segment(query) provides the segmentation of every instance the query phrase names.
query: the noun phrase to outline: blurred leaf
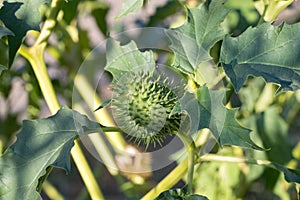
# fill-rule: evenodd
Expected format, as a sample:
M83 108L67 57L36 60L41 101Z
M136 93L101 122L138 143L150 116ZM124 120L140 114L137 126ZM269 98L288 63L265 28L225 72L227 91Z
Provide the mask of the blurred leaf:
M249 117L243 121L249 127L254 130L253 134L260 138L262 145L266 148L270 148L269 151L264 152L264 156L256 154L256 156L251 158L269 160L284 165L288 163L292 158L292 149L290 144L288 140L288 125L279 115L277 106L273 106L268 108L265 112L256 114ZM278 180L279 175L278 171L273 169L267 168L264 170L263 177L265 182L265 186L270 189L273 189Z
M241 113L245 115L246 116L254 112L255 112L255 108L258 100L260 97L265 85L266 85L263 79L259 77L260 78L254 78L252 77L248 79L245 86L241 88L241 89L238 94L240 99L242 103L241 109Z
M177 67L184 72L190 74L194 75L194 72L197 68L200 62L206 61L212 59L209 52L215 43L223 38L225 34L223 30L220 25L224 19L228 12L223 6L224 0L213 0L206 4L201 4L198 8L188 9L188 15L187 20L184 25L180 27L175 29L171 29L166 31L167 35L173 44L169 47L175 52L175 59L173 65Z
M14 33L12 32L7 28L3 26L0 26L0 39L4 36L6 36L11 35L9 36L14 36ZM2 71L7 70L7 67L4 66L0 64L0 76L2 72Z
M68 3L63 4L62 8L63 12L64 13L63 18L67 24L71 24L70 23L75 17L78 13L77 7L80 1L81 0L72 0L68 1L65 1Z
M248 127L252 130L251 137L256 144L260 146L263 146L263 142L261 139L257 130L257 115L251 115L247 117L242 119L241 120L242 124L243 124L247 127ZM261 177L264 172L266 168L264 168L258 165L248 165L249 170L245 171L243 171L245 175L245 180L246 184L250 184L249 185L260 177ZM254 159L265 160L267 159L267 155L265 154L269 151L258 151L251 149L244 149L245 155L248 159Z
M98 123L91 121L85 116L66 107L62 107L58 112L58 113L48 118L29 121L24 121L22 130L17 136L17 142L5 151L5 152L0 159L0 199L29 199L34 200L42 198L36 190L39 178L45 174L47 166L53 166L65 169L68 173L70 170L70 151L74 144L74 139L83 134L83 127L94 128L100 127Z
M224 200L228 200L237 199L238 190L237 185L240 185L242 180L241 177L241 171L238 164L232 163L226 163L212 162L210 163L203 163L195 172L195 180L194 184L195 192L202 195L207 196L208 199L214 200L220 199Z
M134 13L139 11L143 5L143 1L145 0L125 0L122 5L121 11L119 13L116 17L115 19L119 19L129 14L130 13Z
M230 28L230 33L234 36L240 35L243 32L250 26L256 26L259 19L259 14L254 6L253 0L242 0L244 1L236 0L227 0L225 4L225 5L230 11L230 12L227 17L227 20L225 20L226 25Z
M2 72L3 71L8 69L4 66L2 65L0 65L0 66L0 76Z
M272 149L266 152L267 159L280 164L283 165L287 164L292 158L292 148L288 140L288 125L279 115L278 111L278 107L269 107L265 112L260 114L257 118L257 129L263 143L265 147L269 147ZM267 188L274 188L278 180L280 174L278 172L271 169L266 169L264 173L265 180L265 184Z
M105 69L106 70L108 71L113 75L114 81L118 81L127 72L140 69L155 69L155 63L153 55L154 54L150 51L140 52L133 40L132 41L126 45L120 47L120 43L112 39L108 39L106 49L107 47L107 63Z
M50 0L7 0L3 2L3 6L0 10L0 18L7 28L11 30L14 34L14 36L10 35L8 36L9 52L9 66L11 66L13 62L15 56L22 42L23 38L29 30L35 30L39 31L40 29L39 25L41 21L39 10L40 6L49 1Z
M0 140L2 140L4 144L4 149L6 149L10 143L13 137L20 127L20 126L17 121L17 116L9 113L9 114L1 119L0 120ZM2 103L1 106L4 106Z
M292 158L292 148L288 140L288 125L279 115L278 111L278 107L269 107L265 112L260 114L257 119L257 129L265 147L273 148L271 150L266 152L269 160L282 164L287 164Z
M0 39L4 36L5 36L9 35L14 36L14 33L7 28L3 26L0 26Z
M209 200L204 196L203 196L195 194L186 194L186 188L181 189L177 188L179 189L166 190L168 191L162 192L157 198L156 196L155 200L189 200Z
M95 18L97 24L102 33L105 35L107 34L107 23L105 19L106 19L106 16L109 10L109 8L106 4L102 4L104 5L98 8L93 9L91 13L92 13L92 14ZM96 3L99 4L99 2Z
M254 5L253 0L242 0L244 1L236 0L227 0L225 4L225 6L229 8L231 11L234 10L237 12L239 12L245 19L247 23L248 21L247 26L248 24L248 27L250 22L251 24L257 22L259 15Z
M268 82L273 82L281 85L283 90L296 90L300 88L300 44L299 40L300 34L300 23L292 25L283 24L282 26L276 27L266 23L258 27L248 29L238 37L234 38L227 36L224 40L222 46L220 59L226 73L231 80L236 91L239 91L248 76L261 76Z
M277 163L272 162L274 163L273 164L276 168L278 170L284 173L284 177L287 182L294 183L300 183L300 170L290 169L283 166Z
M157 8L155 14L150 17L149 22L147 25L147 27L155 26L156 25L163 20L168 17L169 17L183 9L183 5L177 0L168 0L168 1L164 6L160 7Z

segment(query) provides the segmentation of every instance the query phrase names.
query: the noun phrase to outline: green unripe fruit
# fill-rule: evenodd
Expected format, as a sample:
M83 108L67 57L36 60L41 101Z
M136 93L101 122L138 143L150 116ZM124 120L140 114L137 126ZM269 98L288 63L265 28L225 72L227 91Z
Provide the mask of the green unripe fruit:
M174 91L176 90L171 85L167 79L161 80L162 78L154 72L144 71L139 71L136 73L130 72L125 75L121 80L116 83L114 83L112 88L114 93L114 96L112 100L113 115L119 127L126 133L132 136L138 144L142 141L144 141L147 147L152 141L155 145L156 142L160 143L164 139L166 135L177 132L180 125L181 116L178 114L169 116L172 110L178 101L178 98Z

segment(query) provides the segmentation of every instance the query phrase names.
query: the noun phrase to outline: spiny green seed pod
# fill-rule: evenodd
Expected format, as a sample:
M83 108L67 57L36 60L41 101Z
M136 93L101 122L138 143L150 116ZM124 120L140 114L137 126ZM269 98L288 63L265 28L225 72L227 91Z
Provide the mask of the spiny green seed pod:
M178 100L178 98L174 91L176 90L167 79L161 80L162 78L152 71L139 71L135 73L129 71L121 80L113 84L112 89L114 93L114 97L112 99L112 103L113 115L118 125L124 132L133 137L138 144L142 141L145 143L147 148L151 142L161 144L166 135L176 133L179 129L181 117L179 114L169 116L171 112Z

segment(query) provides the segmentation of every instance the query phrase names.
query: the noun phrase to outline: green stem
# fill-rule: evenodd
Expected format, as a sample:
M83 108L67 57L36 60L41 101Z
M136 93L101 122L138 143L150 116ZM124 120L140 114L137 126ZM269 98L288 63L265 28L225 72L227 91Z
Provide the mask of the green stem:
M59 192L50 182L46 181L45 181L43 185L43 188L46 195L51 199L60 200L64 200L63 196Z
M80 74L77 74L75 80L74 79L74 84L78 92L89 107L91 111L94 111L96 107L95 105L100 106L102 103L99 97L95 93L95 91L84 74ZM122 152L126 151L126 142L120 133L118 131L116 132L111 132L108 134L106 134L106 136L109 141L112 145L115 151L119 151ZM95 117L99 123L104 125L105 126L115 126L115 124L113 120L110 115L105 108L93 113Z
M84 133L87 134L98 132L100 133L107 132L122 132L122 130L118 127L100 127L102 128L93 129L85 130Z
M152 200L156 198L160 193L171 188L173 186L186 174L188 166L188 158L185 158L183 162L182 162L174 169L168 175L146 194L140 199L145 200ZM209 133L208 129L204 129L199 132L198 138L195 141L197 147L199 147L205 144L205 143L209 137Z
M50 13L44 24L40 34L35 44L31 47L27 49L27 48L23 46L19 49L19 53L23 55L30 63L37 79L43 95L48 106L52 114L54 114L59 110L60 106L50 79L47 70L44 59L44 52L47 45L47 41L56 23L56 19L64 0L53 0L51 3ZM77 140L74 140L75 144L71 152L74 161L87 188L92 199L102 199L104 198L95 178L81 149ZM41 186L46 178L48 173L54 168L49 166L46 176L41 178L39 189L40 190Z
M195 158L195 144L191 136L188 135L184 133L179 133L177 134L181 140L184 144L188 152L188 170L187 187L187 193L192 193L193 179L194 170Z
M161 181L151 190L145 195L140 199L143 200L152 200L156 198L160 193L171 188L173 186L183 177L186 172L188 165L188 160L187 158L174 169Z
M244 157L240 157L224 156L213 154L207 154L200 157L196 160L196 163L205 162L222 162L239 163L243 163L252 164L261 165L277 169L273 164L271 161L265 160L261 160L249 159Z
M263 14L261 15L259 20L256 26L258 26L264 23L265 22L264 18L266 13L266 11L268 7L267 4L264 9Z

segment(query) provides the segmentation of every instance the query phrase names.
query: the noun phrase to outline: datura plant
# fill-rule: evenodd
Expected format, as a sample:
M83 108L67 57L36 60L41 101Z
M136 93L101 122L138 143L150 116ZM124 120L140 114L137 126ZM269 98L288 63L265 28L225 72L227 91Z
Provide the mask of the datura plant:
M102 105L97 93L92 89L91 82L96 79L94 71L87 69L89 75L94 75L91 80L83 73L78 73L74 81L74 86L82 98L83 102L74 101L74 110L60 105L57 96L60 87L54 88L49 76L44 56L45 52L52 55L62 67L69 65L70 74L75 75L78 71L72 67L77 66L86 55L86 31L82 31L75 13L87 10L94 16L100 29L106 34L108 27L101 22L109 10L98 1L62 0L4 0L0 7L0 27L1 49L8 48L8 65L1 62L6 59L6 54L1 55L0 82L5 88L11 78L2 79L13 63L17 53L27 60L34 72L34 84L25 87L32 92L37 92L31 100L42 94L52 115L48 118L29 120L24 120L15 142L9 146L0 136L0 200L41 200L41 190L49 196L59 193L47 181L48 176L54 167L63 169L68 173L71 169L70 154L73 159L91 198L97 200L105 198L97 182L104 179L96 179L81 149L79 140L91 132L91 147L97 151L97 156L110 165L107 170L117 181L123 193L128 199L136 197L143 200L188 199L240 199L244 197L251 186L267 176L274 193L284 200L291 196L290 190L299 195L300 173L298 169L300 157L300 143L294 140L292 145L286 140L288 127L294 125L294 121L300 110L299 104L300 74L300 23L272 25L281 10L291 4L292 0L265 0L255 1L261 16L257 21L235 37L232 37L228 6L238 6L240 1L231 0L181 1L168 1L165 7L157 9L157 16L151 16L149 26L180 11L185 12L187 16L185 21L180 27L159 29L159 37L155 37L155 42L162 43L169 54L160 55L160 49L154 53L155 48L141 47L133 40L124 44L112 38L106 39L106 65L103 69L112 75L110 99ZM126 151L127 147L133 143L148 153L151 145L161 149L169 136L178 137L182 142L185 148L178 165L153 188L149 192L133 190L138 186L149 189L149 185L141 175L137 181L129 176L123 177L114 155ZM122 18L131 12L138 12L146 0L126 0L116 19ZM247 0L248 4L235 13L243 14L253 11L257 14L252 0ZM165 64L173 76L162 70L157 63L160 57L167 57ZM30 82L31 71L17 78ZM187 183L181 188L171 188L182 179ZM48 8L41 17L41 8L46 2ZM55 35L56 42L47 42L51 34ZM28 109L38 113L40 107L33 109L31 104ZM212 141L216 142L211 149L206 148ZM269 168L277 173L269 177ZM214 68L217 73L210 73L209 67ZM86 107L89 117L82 112ZM63 199L59 195L52 199ZM235 101L231 98L236 92ZM95 116L96 122L89 118ZM64 90L61 94L70 94ZM192 2L200 4L192 6ZM209 83L207 77L213 79ZM34 86L40 87L33 91ZM17 62L22 65L27 62ZM30 36L30 40L23 39ZM0 99L2 103L2 89Z

